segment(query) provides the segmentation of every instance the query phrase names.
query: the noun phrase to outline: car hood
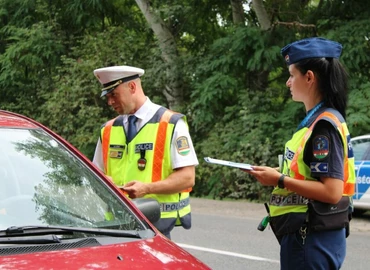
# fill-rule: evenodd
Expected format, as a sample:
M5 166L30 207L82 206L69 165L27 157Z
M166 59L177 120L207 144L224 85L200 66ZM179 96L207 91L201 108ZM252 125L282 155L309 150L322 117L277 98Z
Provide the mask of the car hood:
M210 269L210 268L171 241L161 236L157 236L151 239L136 241L126 243L93 247L31 253L20 254L16 255L2 255L0 245L0 261L1 269L15 269L20 270L25 269L29 270L38 269L190 269ZM32 250L32 246L22 247L27 250Z

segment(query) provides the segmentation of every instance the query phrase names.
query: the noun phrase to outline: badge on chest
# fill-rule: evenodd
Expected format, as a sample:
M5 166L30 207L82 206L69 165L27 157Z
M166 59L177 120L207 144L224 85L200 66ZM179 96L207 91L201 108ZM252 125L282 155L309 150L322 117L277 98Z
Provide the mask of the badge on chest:
M135 147L135 153L140 153L140 157L137 162L138 169L141 171L145 170L147 161L145 157L146 151L152 151L153 149L153 143L145 143L141 144L136 144Z
M125 149L125 145L110 145L109 156L110 158L121 159L123 157L123 153Z

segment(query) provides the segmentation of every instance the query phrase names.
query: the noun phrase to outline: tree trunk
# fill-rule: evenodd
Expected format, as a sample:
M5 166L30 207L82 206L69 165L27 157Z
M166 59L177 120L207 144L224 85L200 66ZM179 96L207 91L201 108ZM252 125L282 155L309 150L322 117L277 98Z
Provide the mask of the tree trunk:
M234 24L243 24L245 23L245 19L243 5L242 0L230 0L232 9L232 16Z
M255 12L262 30L267 30L271 28L271 22L267 12L264 6L263 1L264 0L252 0L252 6Z
M258 21L260 25L261 29L266 31L270 29L272 25L267 12L264 6L263 1L264 0L252 0L252 7L254 10L256 14ZM268 79L269 71L264 70L260 72L257 76L257 80L255 82L256 88L262 91L264 91L266 87L268 84Z
M150 0L136 0L136 4L137 3L146 20L156 36L158 40L160 49L162 57L167 67L166 73L167 77L166 83L164 88L163 93L167 99L169 108L173 110L178 107L182 105L183 101L183 90L181 86L182 85L181 81L182 77L177 63L178 57L178 52L175 39L168 27L165 24L162 19L153 12L150 7Z

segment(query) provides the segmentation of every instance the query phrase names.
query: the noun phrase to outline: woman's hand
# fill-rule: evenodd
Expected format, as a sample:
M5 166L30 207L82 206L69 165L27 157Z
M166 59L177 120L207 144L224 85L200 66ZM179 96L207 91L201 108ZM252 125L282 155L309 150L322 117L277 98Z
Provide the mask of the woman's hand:
M253 170L247 170L241 169L244 171L255 177L262 185L267 186L277 186L278 180L281 175L282 174L275 169L277 168L273 168L265 166L252 166Z

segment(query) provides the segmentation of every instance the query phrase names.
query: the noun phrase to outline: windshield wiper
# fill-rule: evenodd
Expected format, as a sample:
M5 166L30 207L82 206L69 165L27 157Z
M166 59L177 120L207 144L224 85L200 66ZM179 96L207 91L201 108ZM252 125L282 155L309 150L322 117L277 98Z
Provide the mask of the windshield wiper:
M5 230L0 230L0 238L6 237L25 236L37 235L56 234L71 234L76 232L99 235L104 235L118 237L146 238L151 237L154 235L152 231L147 229L142 231L130 230L114 230L110 229L88 228L73 227L63 226L50 226L30 225L25 226L14 226L10 227Z
M61 243L61 241L56 235L52 234L53 235L37 236L28 237L30 236L24 236L18 237L20 236L12 237L1 237L0 240L0 244L44 244L57 243Z

